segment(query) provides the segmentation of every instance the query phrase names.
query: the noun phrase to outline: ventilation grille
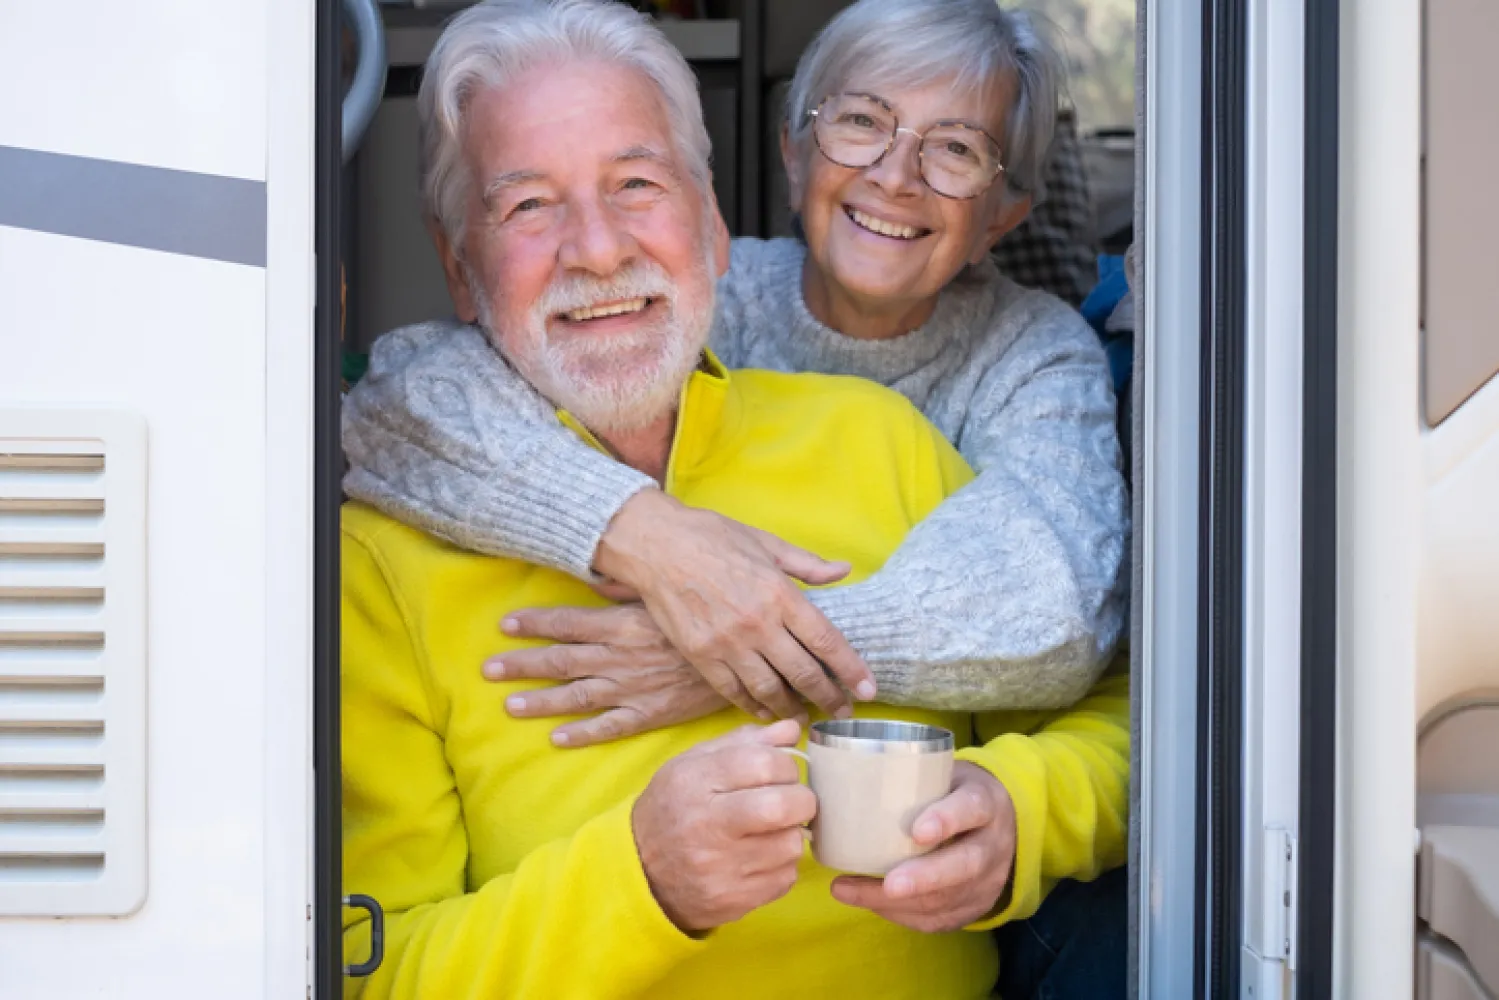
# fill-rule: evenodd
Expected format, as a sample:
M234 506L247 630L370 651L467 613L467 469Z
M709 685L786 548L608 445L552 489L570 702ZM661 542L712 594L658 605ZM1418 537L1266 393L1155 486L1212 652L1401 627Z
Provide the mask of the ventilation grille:
M138 417L116 412L0 409L0 915L53 916L126 914L138 907L145 895L145 433Z

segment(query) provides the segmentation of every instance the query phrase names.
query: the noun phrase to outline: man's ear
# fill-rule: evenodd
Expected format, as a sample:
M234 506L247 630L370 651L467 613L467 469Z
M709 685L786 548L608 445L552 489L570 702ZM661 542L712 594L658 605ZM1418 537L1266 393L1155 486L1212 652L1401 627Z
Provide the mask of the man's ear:
M428 228L441 261L449 293L454 305L456 316L462 322L468 324L477 323L478 311L465 277L459 256L446 233L437 221L428 219Z
M793 212L797 211L802 199L804 165L791 144L788 125L783 124L780 133L780 150L784 168L788 182L788 194L789 206Z
M709 200L715 270L715 279L723 276L729 268L731 239L729 231L715 197L710 196Z
M969 260L969 264L978 264L990 252L1000 239L1025 220L1034 202L1030 194L1015 196L1003 189L1003 179L997 184L1001 189L994 196L995 202L989 210L989 219Z

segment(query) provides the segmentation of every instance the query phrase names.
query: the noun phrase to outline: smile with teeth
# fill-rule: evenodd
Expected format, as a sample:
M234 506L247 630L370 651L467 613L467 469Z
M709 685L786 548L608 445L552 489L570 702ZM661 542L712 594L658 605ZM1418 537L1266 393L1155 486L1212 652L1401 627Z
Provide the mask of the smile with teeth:
M849 218L859 227L883 236L904 240L913 240L929 234L930 230L884 221L854 208L845 206L845 211Z
M571 310L562 314L569 322L582 322L588 320L640 312L652 301L648 298L641 297L627 300Z

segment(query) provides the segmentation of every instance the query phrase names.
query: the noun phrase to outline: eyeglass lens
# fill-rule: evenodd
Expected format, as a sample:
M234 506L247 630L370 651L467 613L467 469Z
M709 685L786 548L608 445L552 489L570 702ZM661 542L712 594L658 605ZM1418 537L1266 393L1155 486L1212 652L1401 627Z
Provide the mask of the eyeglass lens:
M831 161L847 167L862 169L877 163L893 145L898 122L893 112L879 101L866 95L846 94L831 96L820 105L814 120L814 136L821 150ZM971 198L986 188L1000 170L1000 153L993 140L982 131L962 125L937 125L922 135L919 160L923 178L937 193L956 198Z

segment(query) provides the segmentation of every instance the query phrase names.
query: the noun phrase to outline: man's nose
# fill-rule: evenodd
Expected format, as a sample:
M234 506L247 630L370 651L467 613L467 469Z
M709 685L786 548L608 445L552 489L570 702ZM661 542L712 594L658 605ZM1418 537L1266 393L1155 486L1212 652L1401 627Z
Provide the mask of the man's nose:
M635 241L616 214L605 205L595 203L579 205L570 213L569 224L560 248L559 261L565 269L586 271L601 276L612 274L633 258L636 252Z
M899 128L890 147L880 161L864 172L868 180L890 196L919 194L922 185L919 155L921 139L916 133L908 129Z

